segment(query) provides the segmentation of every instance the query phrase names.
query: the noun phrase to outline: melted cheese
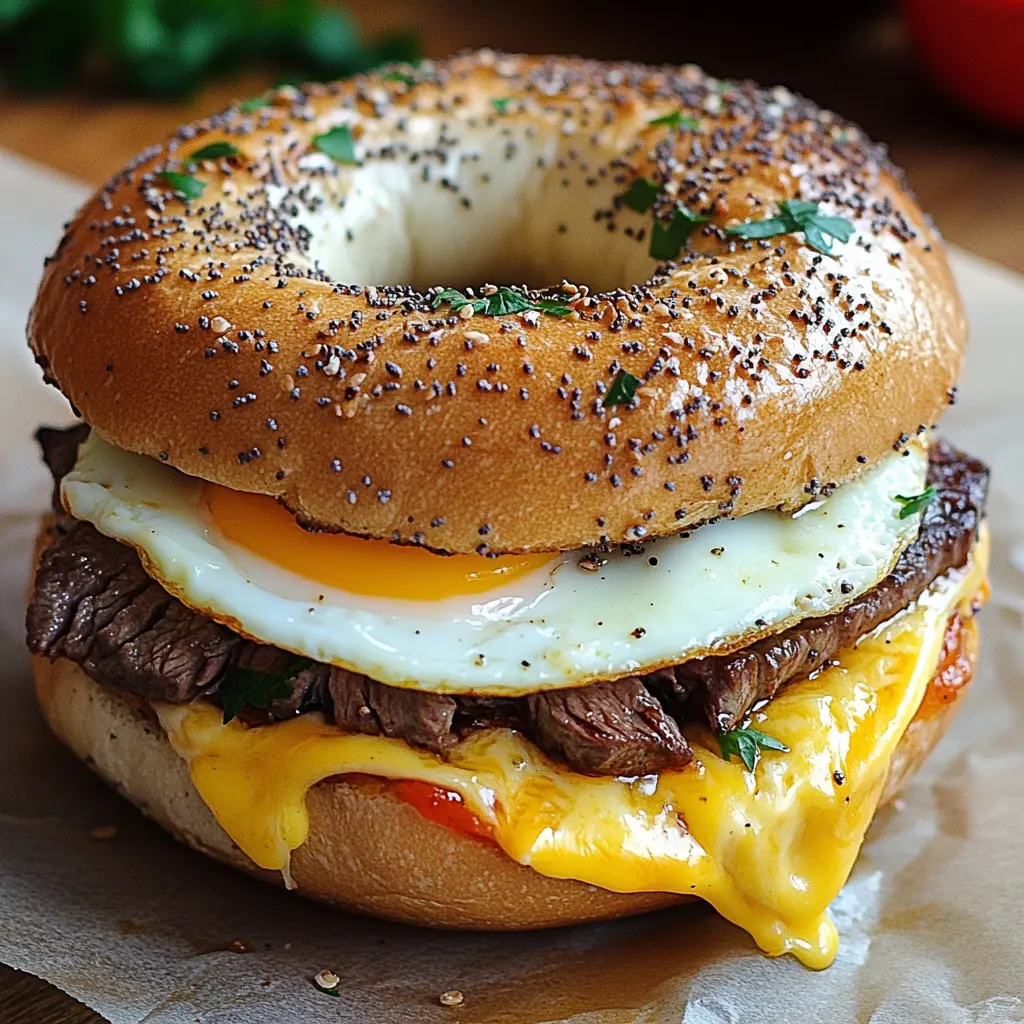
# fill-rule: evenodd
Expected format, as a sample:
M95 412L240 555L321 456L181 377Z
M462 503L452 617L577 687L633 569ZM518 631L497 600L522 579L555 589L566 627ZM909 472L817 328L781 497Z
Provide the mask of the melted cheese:
M722 760L712 735L697 724L685 729L697 759L684 769L637 780L585 777L551 763L519 735L503 729L472 734L442 760L397 740L344 733L312 714L268 726L222 725L220 710L205 702L157 708L174 748L189 764L192 782L225 831L258 866L287 873L290 853L307 839L309 825L304 798L310 787L331 775L353 773L419 780L459 793L510 857L550 877L575 879L619 892L665 891L699 896L747 932L771 956L791 952L810 967L824 968L834 960L838 942L827 908L847 879L877 805L895 746L914 716L939 659L948 616L982 586L985 562L984 535L968 568L944 577L916 604L842 654L836 666L789 687L753 717L756 727L786 743L790 753L767 751L752 774L740 762Z

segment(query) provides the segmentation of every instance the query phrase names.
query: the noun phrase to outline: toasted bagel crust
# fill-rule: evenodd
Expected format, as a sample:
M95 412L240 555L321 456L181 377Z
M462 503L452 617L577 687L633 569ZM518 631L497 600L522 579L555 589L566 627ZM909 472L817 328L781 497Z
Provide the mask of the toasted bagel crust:
M693 67L661 68L479 52L405 72L277 92L257 114L233 108L154 146L108 183L72 221L45 274L29 325L30 342L47 376L109 441L235 489L277 495L305 524L458 552L551 550L665 534L708 518L801 503L830 484L844 481L938 418L961 368L965 319L941 243L885 155L853 126L782 90L717 82ZM455 147L462 132L481 146L535 145L548 138L565 176L564 204L585 204L580 223L600 223L646 248L653 214L667 223L677 201L710 220L692 231L674 263L649 262L650 280L610 292L558 291L571 316L523 312L469 317L406 286L354 287L332 281L314 256L318 238L302 223L343 207L354 179L385 162L408 171ZM854 225L855 237L822 257L797 232L747 242L724 233L727 226L771 217L790 199L809 201ZM314 139L344 122L357 144L361 168L325 159ZM659 186L652 212L640 213L616 197L642 177ZM641 380L633 402L605 407L603 398L622 369ZM184 201L159 171L186 173L205 185L201 198ZM192 152L229 141L239 155L188 164ZM455 204L448 220L454 247L473 212ZM596 246L570 224L557 246ZM650 123L680 111L683 126Z
M615 918L688 901L689 897L668 893L616 893L574 881L549 878L515 862L493 845L429 821L378 778L350 776L324 780L308 792L310 837L292 856L291 871L300 893L329 904L403 922L450 928L502 930L521 930ZM227 837L192 785L185 762L175 753L158 723L142 702L95 683L70 661L33 658L37 697L51 729L61 741L123 795L175 837L202 852L260 878L281 884L281 875L257 868ZM894 753L882 802L891 801L948 728L958 702L954 700L936 713L913 721ZM973 664L975 646L967 646Z

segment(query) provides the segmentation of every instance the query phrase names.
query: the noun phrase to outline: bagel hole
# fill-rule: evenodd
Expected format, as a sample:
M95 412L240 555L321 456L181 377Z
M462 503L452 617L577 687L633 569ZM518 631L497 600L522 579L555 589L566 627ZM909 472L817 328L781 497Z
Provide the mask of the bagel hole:
M531 138L523 126L462 128L450 145L433 120L424 116L422 126L410 118L408 148L396 156L396 148L374 152L369 146L361 166L326 180L324 201L304 211L300 219L310 232L309 256L334 282L361 285L410 285L421 292L434 285L461 288L487 284L555 288L565 279L588 286L595 293L646 282L658 264L648 255L650 215L616 207L615 198L625 190L629 175L616 165L622 156L595 143L588 131L567 135L538 127Z

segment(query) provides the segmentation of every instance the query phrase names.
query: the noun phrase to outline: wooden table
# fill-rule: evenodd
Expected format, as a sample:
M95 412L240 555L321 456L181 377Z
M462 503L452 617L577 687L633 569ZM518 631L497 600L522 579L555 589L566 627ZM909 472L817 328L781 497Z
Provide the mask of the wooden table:
M510 50L570 50L598 57L674 62L695 60L720 77L749 77L767 83L782 82L857 121L874 137L888 141L896 161L907 170L911 184L949 241L1024 273L1024 141L969 120L936 96L917 71L897 19L884 12L843 28L795 32L790 22L782 37L767 42L762 22L752 19L745 30L732 5L720 22L681 14L679 26L652 25L650 17L618 14L614 23L594 18L583 1L523 0L514 13L477 0L446 0L443 13L426 22L423 12L433 9L426 0L349 0L348 7L369 31L415 27L420 31L427 54L441 55L463 47L490 45ZM75 95L36 99L0 95L0 144L96 185L148 143L180 123L259 90L268 82L253 76L216 85L187 103L162 105ZM0 1019L6 1024L83 1024L101 1019L40 980L0 967ZM547 26L539 43L539 25Z

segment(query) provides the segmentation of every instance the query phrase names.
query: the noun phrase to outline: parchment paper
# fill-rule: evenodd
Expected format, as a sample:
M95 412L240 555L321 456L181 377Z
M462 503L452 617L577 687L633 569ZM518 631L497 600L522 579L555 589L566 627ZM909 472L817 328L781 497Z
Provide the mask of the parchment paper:
M1024 443L1024 280L959 252L954 259L975 332L960 404L947 416L944 432L992 464L993 597L983 619L984 645L981 673L952 731L897 805L879 815L850 882L834 905L843 947L832 969L814 974L789 958L767 960L744 934L706 909L671 911L613 924L522 935L448 934L389 925L333 912L233 873L179 846L99 782L48 736L31 698L21 629L31 536L50 487L29 437L37 422L68 420L67 406L43 384L24 347L23 326L43 256L86 190L0 152L0 717L0 960L54 983L118 1024L285 1024L314 1021L384 1024L401 1021L476 1024L572 1021L576 1024L845 1021L1024 1022L1024 543ZM342 976L337 999L315 990L309 979L325 966ZM461 1008L441 1007L437 995L455 987L466 995ZM114 838L93 838L94 828L116 826ZM238 938L252 950L244 955L224 949Z

